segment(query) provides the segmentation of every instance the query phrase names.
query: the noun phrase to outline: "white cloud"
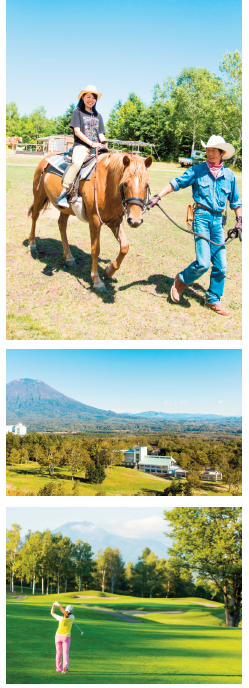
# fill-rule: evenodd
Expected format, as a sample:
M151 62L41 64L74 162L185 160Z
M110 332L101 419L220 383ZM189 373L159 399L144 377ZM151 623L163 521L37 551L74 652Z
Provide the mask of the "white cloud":
M107 526L108 530L110 530L114 533L123 537L132 538L145 538L149 536L155 536L165 532L170 528L161 516L153 516L142 519L137 519L125 522L121 522L108 521Z
M216 403L221 404L226 402L224 400L220 400Z
M185 400L181 400L180 403L180 405L184 403L186 403L186 401Z

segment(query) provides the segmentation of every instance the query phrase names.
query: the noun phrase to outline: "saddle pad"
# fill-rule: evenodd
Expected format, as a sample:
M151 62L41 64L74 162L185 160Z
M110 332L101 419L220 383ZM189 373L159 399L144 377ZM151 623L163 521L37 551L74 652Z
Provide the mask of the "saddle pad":
M59 155L55 155L45 159L50 165L46 171L57 175L63 177L66 169L70 164L68 154L63 154ZM96 157L92 155L90 161L88 157L86 162L85 160L80 172L80 180L90 180L93 172L96 167ZM98 160L100 161L105 153L98 156Z

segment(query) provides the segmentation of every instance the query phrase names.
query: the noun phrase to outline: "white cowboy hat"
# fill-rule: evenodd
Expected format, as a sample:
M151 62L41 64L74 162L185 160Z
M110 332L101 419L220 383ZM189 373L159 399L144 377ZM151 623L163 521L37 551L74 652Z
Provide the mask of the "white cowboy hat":
M211 135L206 145L201 139L201 143L204 148L218 148L225 151L225 155L222 155L222 160L226 160L231 158L235 153L235 149L234 148L231 144L226 142L223 137L214 135Z
M92 93L97 95L97 101L102 95L102 93L98 93L98 92L95 86L93 85L88 85L85 89L81 90L78 97L78 99L79 101L81 97L87 93Z

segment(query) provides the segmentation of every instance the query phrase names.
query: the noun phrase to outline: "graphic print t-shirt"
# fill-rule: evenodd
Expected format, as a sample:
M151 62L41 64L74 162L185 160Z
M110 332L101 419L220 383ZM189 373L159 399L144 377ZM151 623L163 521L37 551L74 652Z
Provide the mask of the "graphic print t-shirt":
M105 134L104 124L102 116L98 112L97 115L91 114L87 112L82 112L77 107L73 112L70 123L71 128L79 127L81 132L89 139L94 142L99 141L99 134ZM74 134L74 145L79 144L84 145L91 148L85 143L78 137Z

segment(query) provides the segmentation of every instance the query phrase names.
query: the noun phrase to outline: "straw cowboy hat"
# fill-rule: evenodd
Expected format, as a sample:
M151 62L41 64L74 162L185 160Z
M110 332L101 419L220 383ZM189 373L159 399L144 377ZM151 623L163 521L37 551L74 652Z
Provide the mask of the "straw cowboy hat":
M226 142L223 137L214 135L211 135L206 145L201 139L201 143L204 148L218 148L225 151L225 155L222 155L222 160L226 160L231 158L235 153L235 149L234 148L231 144Z
M78 97L78 100L80 100L82 96L86 94L87 93L93 93L97 95L97 100L99 100L102 95L102 93L98 93L96 87L93 85L88 85L85 89L81 90Z

